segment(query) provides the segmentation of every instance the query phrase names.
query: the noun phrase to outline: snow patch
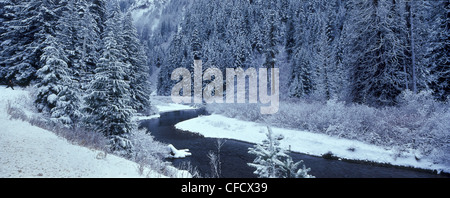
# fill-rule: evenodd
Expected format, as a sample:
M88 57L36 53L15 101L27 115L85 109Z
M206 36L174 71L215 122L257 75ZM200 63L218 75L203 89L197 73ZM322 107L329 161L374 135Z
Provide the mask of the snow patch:
M137 116L133 118L137 121L139 121L148 120L160 118L160 115L158 114L154 115L148 116Z
M172 144L169 144L168 146L171 151L172 157L173 158L184 158L192 155L189 151L189 149L181 149L179 150L175 148Z
M54 104L58 98L57 95L53 94L52 94L47 97L47 101L52 104Z
M161 104L155 105L156 107L159 111L161 113L175 111L188 110L197 109L195 108L187 105L179 104L170 103L168 104Z

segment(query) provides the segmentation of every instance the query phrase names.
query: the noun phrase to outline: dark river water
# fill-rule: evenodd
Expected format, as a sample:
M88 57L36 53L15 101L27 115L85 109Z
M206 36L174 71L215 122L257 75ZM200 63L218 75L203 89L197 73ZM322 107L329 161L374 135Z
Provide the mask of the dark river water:
M173 144L177 149L189 149L193 155L183 159L169 159L176 167L183 163L188 162L199 170L202 177L210 177L211 173L211 169L207 155L211 151L217 151L217 139L213 138L206 138L197 134L178 130L173 126L180 122L206 114L205 110L185 110L181 111L162 113L160 119L155 119L143 121L140 126L148 129L157 141L169 144ZM440 175L425 171L377 164L372 164L356 162L342 161L334 159L328 159L297 153L290 153L295 162L302 160L307 167L311 168L310 174L318 178L435 178L450 177L447 175ZM224 178L254 178L257 176L252 173L255 169L246 165L255 159L255 155L248 154L248 148L253 147L253 144L232 140L226 140L221 149L220 154L222 165L221 171Z

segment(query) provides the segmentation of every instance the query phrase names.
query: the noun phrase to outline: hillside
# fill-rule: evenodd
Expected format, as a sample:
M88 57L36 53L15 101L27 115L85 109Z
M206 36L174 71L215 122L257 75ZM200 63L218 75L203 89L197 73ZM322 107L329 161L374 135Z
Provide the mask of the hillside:
M17 178L43 177L48 178L124 178L148 177L159 178L164 176L151 170L145 170L143 175L139 174L138 169L138 164L111 154L105 156L103 151L96 150L75 145L49 131L33 126L29 123L18 120L12 120L7 113L7 105L9 100L12 103L21 103L27 96L28 92L17 88L14 91L10 89L5 89L5 86L0 86L0 178L10 177Z

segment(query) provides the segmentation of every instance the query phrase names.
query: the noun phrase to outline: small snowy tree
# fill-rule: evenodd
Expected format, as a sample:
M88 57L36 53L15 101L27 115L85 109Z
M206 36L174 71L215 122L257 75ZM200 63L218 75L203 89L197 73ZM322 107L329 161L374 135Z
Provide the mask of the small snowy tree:
M298 167L302 162L302 161L294 163L291 157L287 153L287 152L280 147L280 141L284 138L280 135L274 135L270 127L266 127L268 128L268 132L266 133L267 139L262 141L264 143L255 145L254 148L249 148L249 153L257 156L253 163L248 163L249 166L256 168L253 174L257 174L261 178L296 178L300 177L305 178L313 178L314 176L308 174L309 169L304 166L299 169Z
M305 168L307 167L303 164L302 168L299 168L299 167L303 162L302 160L298 162L294 162L291 157L288 157L280 166L280 168L282 173L281 177L286 178L315 178L315 177L307 173L312 169L309 168Z
M249 153L257 156L253 163L248 163L249 166L256 168L253 174L257 174L261 178L276 178L280 175L280 171L279 164L283 164L282 163L281 159L287 157L287 155L281 147L279 146L280 142L278 141L283 138L280 136L275 136L272 131L268 126L267 139L262 141L264 143L255 145L254 148L249 148Z

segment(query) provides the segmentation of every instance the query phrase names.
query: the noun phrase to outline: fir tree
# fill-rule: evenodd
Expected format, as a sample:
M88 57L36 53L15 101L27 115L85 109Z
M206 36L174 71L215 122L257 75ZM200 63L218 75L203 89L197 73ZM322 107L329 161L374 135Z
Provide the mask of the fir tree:
M99 58L101 54L101 48L103 44L101 38L101 27L104 24L97 24L96 17L94 13L89 10L90 3L86 1L80 1L78 5L78 9L80 14L77 33L80 56L81 80L81 84L84 91L85 89L85 84L93 79L94 70Z
M284 150L279 147L279 141L283 138L280 136L274 135L270 127L268 127L268 132L266 133L267 139L263 140L263 144L258 144L253 148L249 148L249 153L257 156L253 163L248 163L249 166L256 168L254 174L258 175L258 177L263 178L276 178L280 176L280 171L279 164L282 164L282 158L288 157Z
M288 96L298 98L303 98L310 95L313 92L314 88L312 80L312 71L310 62L308 62L308 54L304 49L300 49L293 58L292 70L291 75L292 73Z
M202 45L200 40L199 31L196 29L194 29L194 32L192 34L191 44L192 50L192 54L194 58L194 60L201 60L202 58Z
M107 15L107 4L105 0L88 0L89 10L93 17L96 22L99 32L101 38L103 39L103 34L105 31L106 21L108 16Z
M88 94L85 98L85 102L86 106L85 111L89 114L85 120L85 123L96 132L101 133L110 138L111 150L126 154L131 152L132 145L128 139L131 132L135 127L135 123L131 120L135 112L132 108L130 98L130 82L125 79L127 75L126 71L129 71L130 64L121 62L122 56L120 46L117 41L118 37L116 30L118 22L116 17L110 17L106 24L106 30L104 38L105 48L95 71L95 79L91 82L88 90Z
M150 104L150 98L149 67L147 64L147 58L144 52L137 35L137 29L133 26L132 21L131 12L124 17L123 24L122 36L124 41L124 48L126 52L126 56L123 62L131 64L130 72L129 70L130 89L132 101L131 106L136 110L140 112L147 111L151 109Z
M44 42L48 35L54 36L54 28L58 18L53 11L57 4L55 4L53 0L26 0L22 1L14 2L5 7L10 14L11 19L3 23L6 27L5 33L2 36L5 40L2 45L4 48L1 56L4 58L1 63L4 67L8 67L4 75L5 78L15 80L15 83L25 86L30 84L36 77L36 72L42 65L40 61L40 57L45 47Z
M59 10L61 16L58 21L57 28L56 36L60 44L64 50L64 52L68 59L67 63L69 67L74 71L73 75L75 79L80 80L82 74L80 73L82 69L81 66L81 51L80 46L81 42L78 33L78 29L82 27L82 25L80 22L80 17L76 6L74 1L68 0L61 1L61 6Z
M397 11L395 5L391 2L373 0L363 2L359 1L355 1L354 14L352 14L351 22L354 26L348 30L354 31L349 38L353 44L351 51L350 58L353 62L349 64L352 66L351 83L351 94L353 97L353 102L362 103L377 106L390 105L394 105L396 97L403 91L404 75L402 75L403 67L402 63L405 58L404 53L406 49L404 41L400 34L396 34L395 25L400 19L396 17Z
M308 173L311 169L306 167L303 163L303 161L294 162L291 157L289 157L285 160L284 160L282 164L280 165L280 169L282 173L281 176L283 178L316 178ZM302 165L304 166L300 167L298 166Z
M275 57L278 52L276 47L278 44L278 35L279 31L278 27L279 23L279 18L276 11L274 10L270 10L268 11L268 15L265 19L264 21L265 29L265 33L264 31L266 43L265 44L265 55L266 59L264 64L268 69L275 68L276 59Z
M53 36L49 35L44 43L48 47L44 48L44 52L41 57L41 61L45 64L42 68L37 71L37 75L40 81L36 85L37 89L36 102L38 110L48 113L55 107L58 100L58 96L64 88L70 81L70 72L67 63L67 57L65 57L63 50L59 46L56 39Z
M450 19L449 15L450 11L450 3L447 1L430 1L424 3L429 3L425 9L430 17L427 17L429 26L428 31L428 41L426 46L428 46L425 57L430 69L430 74L433 77L429 83L431 88L434 92L436 98L442 101L448 100L450 97L450 66L448 48L449 50L450 30ZM418 43L419 46L423 46L423 43ZM421 15L424 17L427 15Z
M309 169L307 169L304 165L302 169L297 167L302 163L302 161L294 163L291 157L287 153L287 152L280 147L280 141L284 138L280 135L275 135L270 127L267 127L268 131L266 134L267 139L263 140L263 143L255 145L254 148L249 148L249 153L257 156L253 163L248 163L249 166L256 168L254 174L261 178L295 178L299 177L309 178L314 177L308 174Z
M171 95L171 92L172 88L175 84L176 83L171 80L171 75L173 71L176 68L182 65L183 52L182 49L183 49L182 40L181 36L177 34L172 41L171 45L169 49L169 56L166 65L162 66L159 76L158 81L158 95L165 95L163 96Z
M9 30L8 26L13 24L8 24L9 21L13 20L13 19L18 16L15 15L17 11L13 8L15 8L13 3L10 0L6 1L1 1L0 4L0 59L0 83L6 83L7 80L6 77L8 70L9 66L6 61L11 55L11 53L13 53L12 49L8 46L11 45L11 38L8 38L5 34Z

